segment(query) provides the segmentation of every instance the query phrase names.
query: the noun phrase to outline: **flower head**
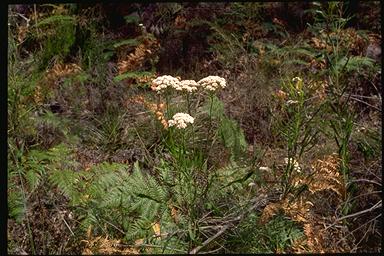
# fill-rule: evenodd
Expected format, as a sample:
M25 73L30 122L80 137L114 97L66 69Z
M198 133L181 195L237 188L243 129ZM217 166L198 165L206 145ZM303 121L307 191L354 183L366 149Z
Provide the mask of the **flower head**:
M292 82L302 81L303 80L299 77L294 77L292 80Z
M295 100L288 100L286 103L286 105L291 105L296 104L299 102Z
M175 88L179 87L180 81L180 79L173 77L169 75L166 75L158 77L152 81L152 85L151 88L159 93L163 90L164 90L168 87L172 87Z
M204 88L210 91L214 91L220 88L225 88L226 86L226 82L224 78L217 76L208 76L198 81L198 84L202 86Z
M303 85L303 81L302 78L298 77L294 77L292 80L292 82L296 82L296 89L300 91L301 90Z
M296 159L292 158L286 158L284 159L285 163L286 164L291 163L293 166L293 170L298 172L299 174L301 171L301 166L300 168L299 164Z
M168 121L168 123L169 127L174 126L179 129L183 129L186 128L188 123L192 123L191 124L194 122L194 118L188 114L186 113L176 113L171 120Z
M270 171L272 170L268 167L261 166L260 168L259 166L259 170L262 171Z
M192 92L197 90L198 84L196 81L192 80L182 80L180 83L176 84L176 86L174 88L179 91L183 91Z
M287 93L282 90L278 90L275 95L276 95L277 98L281 100L285 100L287 97Z

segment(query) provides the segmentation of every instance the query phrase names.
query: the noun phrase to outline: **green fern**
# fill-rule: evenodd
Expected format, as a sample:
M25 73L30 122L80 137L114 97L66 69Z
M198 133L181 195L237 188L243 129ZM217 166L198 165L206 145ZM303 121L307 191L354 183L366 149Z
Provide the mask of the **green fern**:
M74 202L78 201L80 197L80 193L74 189L74 188L79 181L80 177L81 177L79 173L71 170L55 170L50 173L49 179L52 183L52 184L56 186L67 196L71 198Z
M335 65L335 69L340 72L341 72L343 68L347 72L360 71L364 68L373 68L375 63L373 59L367 57L355 56L348 57L346 57L339 59Z
M44 47L40 54L41 54L41 59L40 68L44 69L53 57L54 58L58 57L62 58L66 57L69 53L72 46L75 42L76 24L76 20L74 17L67 15L54 15L40 20L37 24L33 25L37 28L42 28L50 33L41 33L34 35L37 37L41 37L42 41Z
M21 157L18 167L15 167L16 164L8 166L8 183L9 187L8 204L9 214L11 218L15 218L17 221L21 221L24 217L26 201L25 194L31 195L38 187L43 185L46 179L47 175L51 174L51 171L55 171L59 173L60 168L67 166L68 168L72 162L68 160L66 156L69 154L70 150L66 145L62 144L47 151L36 150L32 150L27 154ZM57 180L61 179L56 177ZM20 185L22 182L23 186Z
M54 15L56 16L51 16L44 19L40 21L39 21L34 25L32 26L40 27L46 25L54 25L59 23L63 23L67 22L71 23L75 22L75 18L71 16L61 15Z
M26 211L22 191L18 190L10 190L8 193L8 213L9 217L15 219L20 224L23 219Z

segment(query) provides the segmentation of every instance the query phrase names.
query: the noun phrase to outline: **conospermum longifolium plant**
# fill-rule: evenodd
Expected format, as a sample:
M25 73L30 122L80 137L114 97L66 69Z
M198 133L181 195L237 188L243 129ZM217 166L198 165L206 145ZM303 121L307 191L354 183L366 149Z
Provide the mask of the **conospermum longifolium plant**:
M226 81L224 78L217 76L209 76L197 81L190 79L186 80L182 80L178 77L174 77L169 75L164 75L156 78L152 81L151 89L157 92L159 103L163 97L166 103L166 116L168 120L168 128L173 126L178 129L182 128L183 129L188 126L181 125L183 126L178 125L174 126L175 122L174 116L173 109L175 109L171 100L171 96L177 96L182 95L185 99L186 104L183 108L185 112L181 112L177 113L176 120L178 120L182 117L187 117L182 113L187 113L190 117L192 112L191 105L191 97L198 95L200 96L205 95L209 95L210 99L210 113L212 110L212 98L215 92L226 87ZM196 112L197 105L193 111ZM192 124L194 122L186 122Z
M197 152L203 149L193 147L193 151L187 148L187 144L194 146L195 138L195 120L203 118L204 115L200 115L198 107L200 99L208 96L210 100L209 129L206 135L208 140L212 120L211 115L213 100L213 96L216 91L226 87L226 82L224 78L217 76L209 76L197 81L191 79L182 80L178 77L167 75L156 77L152 82L152 90L156 92L159 104L165 100L165 113L163 121L167 122L167 125L162 125L163 130L165 130L167 147L173 156L175 160L174 168L176 177L175 182L174 193L182 195L182 204L188 206L188 218L189 234L191 241L195 240L198 229L194 228L198 209L197 205L201 204L203 193L207 191L208 187L204 188L198 184L200 180L196 178L196 172L202 168L198 160L194 160ZM197 104L190 104L194 99ZM205 120L200 120L202 124Z
M205 120L201 120L202 116L199 112L199 104L202 98L207 97L209 98L209 123L205 126L209 128L206 134L206 142L210 141L210 132L212 124L212 107L214 99L213 99L215 92L226 87L226 81L224 78L217 76L209 76L197 81L190 79L183 80L179 77L175 77L168 75L164 75L156 78L152 81L151 89L156 92L158 99L158 104L162 104L161 102L165 101L165 113L161 121L163 129L165 130L169 140L171 141L168 146L172 145L176 147L178 142L182 147L182 151L186 151L186 140L185 138L188 132L190 140L187 142L192 142L193 147L195 142L195 120L197 115L202 124ZM197 104L191 104L192 102Z

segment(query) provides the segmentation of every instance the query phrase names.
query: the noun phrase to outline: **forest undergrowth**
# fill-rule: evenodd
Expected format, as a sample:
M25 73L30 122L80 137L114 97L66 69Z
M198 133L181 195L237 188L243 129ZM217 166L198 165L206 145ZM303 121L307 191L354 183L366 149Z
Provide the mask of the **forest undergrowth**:
M361 12L351 13L355 1L339 2L277 3L166 3L9 5L8 15L8 254L103 254L290 253L381 252L382 228L382 166L381 29L380 2L358 2Z

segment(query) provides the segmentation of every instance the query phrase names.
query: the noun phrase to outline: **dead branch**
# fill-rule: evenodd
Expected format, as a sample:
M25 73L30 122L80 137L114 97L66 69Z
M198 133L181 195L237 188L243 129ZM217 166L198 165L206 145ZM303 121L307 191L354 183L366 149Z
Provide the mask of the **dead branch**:
M232 219L231 222L223 226L222 227L216 234L204 241L201 245L196 247L189 252L191 254L195 254L199 252L200 250L209 244L224 233L226 231L230 228L234 226L236 222L240 222L247 215L251 212L259 207L267 205L268 199L267 195L263 194L253 200L255 202L252 206L235 218Z
M337 219L334 223L325 228L324 231L335 225L342 220L349 218L358 216L368 212L370 212L376 209L381 207L382 205L382 200L380 200L380 201L370 208L364 210L351 214L347 215Z

